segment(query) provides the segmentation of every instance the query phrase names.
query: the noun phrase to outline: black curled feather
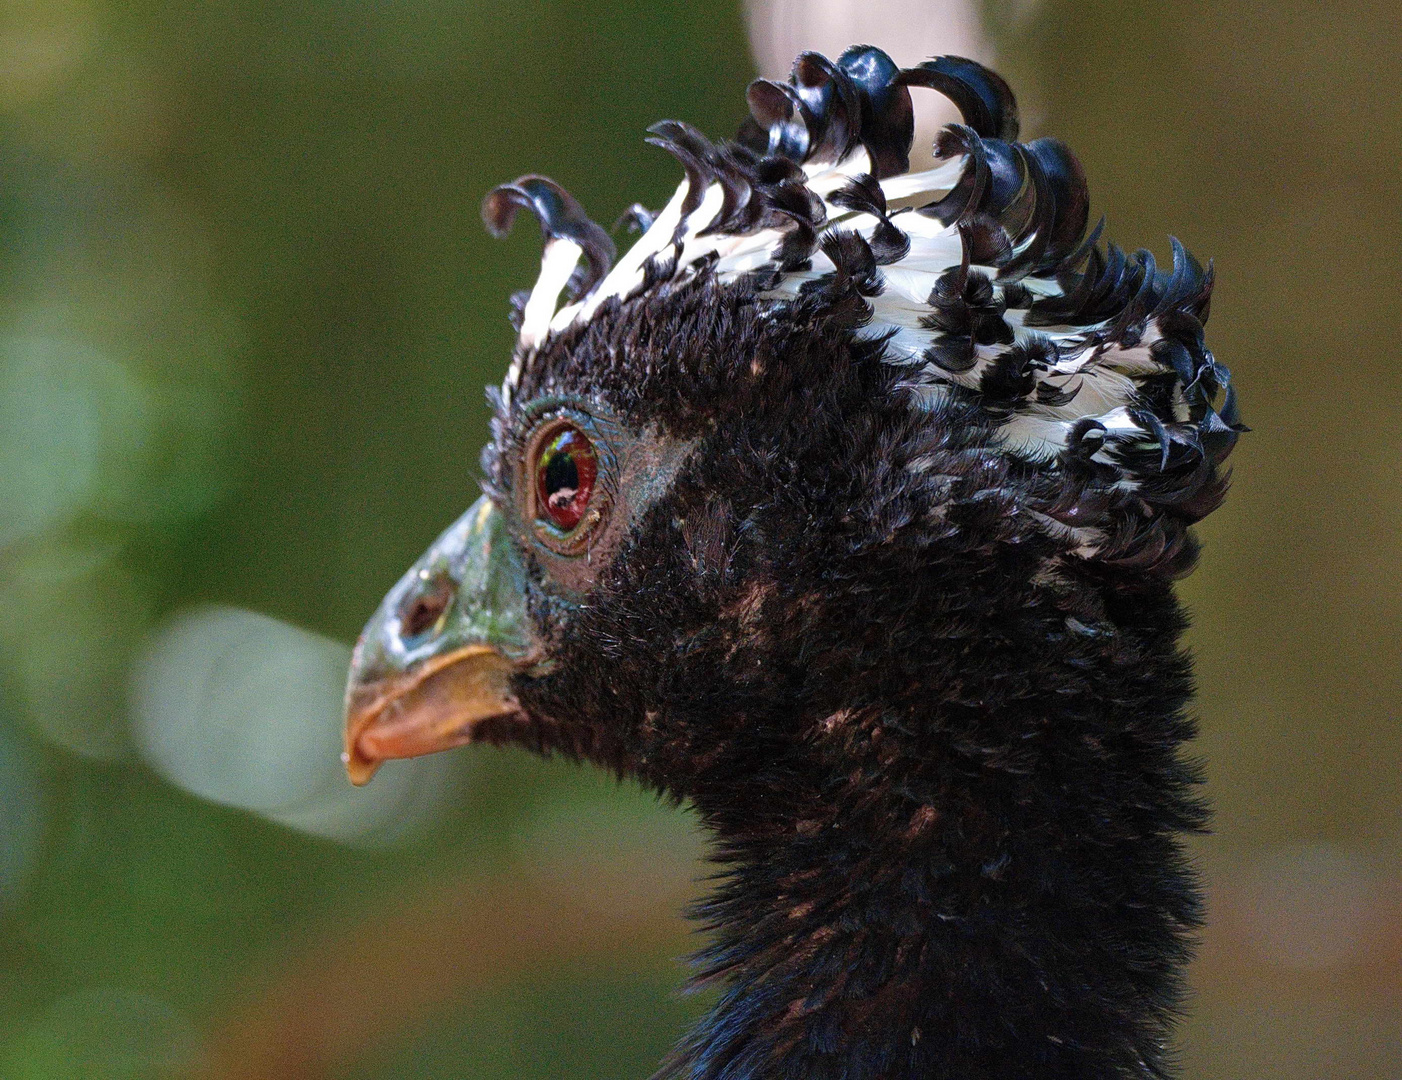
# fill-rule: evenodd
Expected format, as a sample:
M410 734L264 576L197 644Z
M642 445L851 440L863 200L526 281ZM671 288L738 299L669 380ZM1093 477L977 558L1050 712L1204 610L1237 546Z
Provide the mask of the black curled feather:
M975 61L956 56L946 55L922 63L915 68L902 71L899 77L900 85L934 89L950 99L960 111L965 123L980 136L1011 141L1016 140L1019 130L1019 116L1015 97L1007 83L997 74Z
M885 194L876 178L870 174L860 174L830 196L830 201L838 207L877 218L870 242L877 263L885 265L897 263L910 252L910 238L892 222L888 214Z
M567 239L578 245L583 253L583 263L573 274L567 287L570 297L577 298L589 293L608 272L616 255L615 245L605 230L590 219L577 201L557 183L543 176L529 174L489 191L482 204L482 220L491 235L500 239L508 234L520 209L531 210L539 220L542 233L546 240Z
M624 229L630 232L644 233L651 227L657 216L654 212L647 210L641 203L634 203L623 212L616 221L613 227L614 232Z
M838 66L856 88L862 111L860 140L870 156L872 173L878 180L908 171L910 149L914 134L914 112L908 89L900 81L901 71L885 52L870 46L852 46L838 59Z
M761 79L751 84L747 96L751 114L740 130L738 141L756 154L781 157L800 163L837 163L861 145L869 156L871 173L880 180L907 172L915 125L910 87L933 88L953 101L970 130L980 137L1015 141L1019 127L1016 101L1005 81L973 60L952 56L937 57L912 69L901 70L883 50L861 44L848 49L834 63L813 52L800 55L787 82Z
M1026 145L983 136L971 125L950 125L940 132L934 152L939 161L965 157L966 165L954 187L938 200L919 209L919 213L962 228L976 223L984 237L983 254L974 261L997 268L1000 282L1015 282L1026 276L1054 273L1072 256L1084 254L1079 245L1086 228L1088 200L1084 173L1075 157L1059 142L1045 138Z
M788 80L756 80L747 91L750 114L734 142L714 142L684 122L664 121L650 128L648 141L675 155L688 180L672 241L644 262L637 296L662 288L682 272L705 273L720 257L683 250L694 239L779 233L766 263L742 275L741 286L761 293L775 289L793 272L810 270L820 249L835 267L799 288L800 310L825 309L834 326L857 328L870 323L885 283L882 269L908 257L912 239L900 226L917 214L958 230L961 264L940 274L919 326L935 339L922 356L935 377L1010 433L1020 417L1064 423L1064 444L1032 442L1024 463L1037 477L1032 508L1075 536L1075 549L1107 564L1170 576L1190 566L1195 549L1186 529L1220 502L1226 483L1220 468L1244 429L1229 371L1207 349L1205 330L1214 276L1173 239L1171 264L1163 265L1148 251L1102 244L1103 220L1090 229L1087 179L1074 154L1053 138L1020 143L1017 103L1004 80L971 60L946 55L901 71L881 49L855 45L833 61L813 52L798 56ZM504 234L521 206L538 214L546 237L568 237L583 248L586 259L569 286L575 296L589 292L610 268L614 247L567 193L546 179L529 175L489 193L482 214L493 234ZM926 205L890 210L880 181L908 172L913 126L911 89L935 89L955 103L963 119L938 133L935 157L963 162L954 186ZM1120 402L1133 427L1104 416L1076 418L1063 411L1106 370L1131 379L1134 393ZM809 185L810 174L839 164L853 174L824 200ZM693 217L714 185L720 188L719 210L698 230ZM866 221L827 221L828 203ZM646 231L653 216L632 212L623 219ZM1075 372L1057 371L1059 360L1082 356Z
M976 345L1012 345L1015 335L1004 317L1006 309L1004 299L985 273L970 270L967 259L960 268L949 270L940 276L927 302L932 312L920 320L922 328L940 331L940 338L926 351L925 360L947 373L957 374L972 370L977 360Z
M860 145L867 151L872 173L880 179L907 171L914 128L913 109L908 91L900 82L901 71L885 52L869 46L853 46L834 63L814 52L800 55L787 82L760 79L752 83L747 93L751 116L741 127L737 140L756 154L779 157L798 163L835 163L846 158Z
M983 408L995 416L1002 417L1010 416L1029 402L1044 407L1057 407L1067 405L1076 397L1081 385L1072 378L1061 385L1054 384L1046 377L1059 358L1057 347L1047 338L1038 336L1007 349L990 361L981 374L978 386Z

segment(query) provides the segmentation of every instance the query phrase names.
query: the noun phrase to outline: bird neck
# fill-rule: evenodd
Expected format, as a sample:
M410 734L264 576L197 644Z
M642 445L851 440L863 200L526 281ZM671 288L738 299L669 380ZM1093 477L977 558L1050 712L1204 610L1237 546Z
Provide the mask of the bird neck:
M1200 901L1179 838L1203 823L1192 771L1176 755L1192 727L1180 714L1188 692L1185 667L1169 635L1132 649L1124 636L1065 678L1018 680L1012 690L970 678L964 691L921 706L851 706L793 720L810 726L824 766L778 759L741 799L697 800L698 810L718 835L717 858L729 869L718 892L696 909L715 936L699 958L700 980L725 983L721 999L660 1075L693 1080L789 1077L1117 1079L1166 1076L1165 1047Z

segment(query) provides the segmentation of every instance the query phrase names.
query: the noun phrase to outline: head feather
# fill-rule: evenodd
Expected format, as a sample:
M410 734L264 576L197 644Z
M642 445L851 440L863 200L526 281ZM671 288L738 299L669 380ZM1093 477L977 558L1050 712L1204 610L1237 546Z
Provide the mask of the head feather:
M1043 517L1085 556L1126 565L1154 564L1175 573L1189 557L1185 529L1219 502L1226 484L1217 469L1242 430L1229 373L1206 347L1204 335L1213 277L1174 239L1171 269L1160 268L1151 253L1098 245L1103 221L1088 234L1087 179L1073 154L1054 138L1018 143L1017 103L1004 80L970 59L941 57L902 71L880 49L854 45L834 62L811 52L800 56L787 83L757 80L747 92L751 114L735 141L716 143L677 120L655 124L648 140L677 157L685 177L661 213L630 212L643 234L615 265L609 238L557 184L531 175L494 190L483 205L488 227L500 236L521 206L538 213L547 242L540 280L522 308L517 351L501 393L509 402L523 367L550 337L590 321L607 302L663 294L701 276L748 286L774 312L827 288L850 304L854 289L864 307L851 324L856 337L882 342L884 362L908 369L914 400L925 405L953 396L974 401L996 421L1002 451L1044 477ZM908 172L913 119L910 88L934 89L954 101L964 120L940 132L934 170Z

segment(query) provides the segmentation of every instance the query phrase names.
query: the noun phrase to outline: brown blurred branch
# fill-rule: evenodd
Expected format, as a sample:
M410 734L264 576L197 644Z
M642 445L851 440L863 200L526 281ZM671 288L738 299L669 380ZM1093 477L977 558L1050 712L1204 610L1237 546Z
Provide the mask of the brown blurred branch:
M1231 996L1287 997L1304 1000L1326 999L1365 1010L1402 1004L1402 876L1379 881L1372 891L1366 913L1340 909L1335 913L1338 920L1353 919L1359 923L1359 941L1331 963L1323 959L1315 966L1284 963L1272 955L1271 944L1263 932L1259 892L1251 883L1228 876L1214 881L1209 888L1208 922L1189 982L1200 997Z
M446 1002L502 986L528 973L618 954L684 953L691 945L685 923L676 915L684 900L695 892L694 865L680 861L627 869L606 859L588 865L554 866L530 873L518 869L489 878L471 875L429 883L401 894L414 898L388 913L386 897L371 901L358 913L323 929L321 938L285 967L274 984L252 989L213 1034L207 1046L200 1080L320 1080L360 1058L379 1042L429 1016ZM1251 885L1229 873L1217 876L1210 891L1209 922L1190 982L1201 998L1245 995L1343 1001L1367 1008L1402 997L1402 879L1383 881L1375 891L1369 938L1340 962L1305 971L1273 961L1261 939L1257 896Z
M345 921L325 928L322 938L286 965L275 983L251 991L209 1038L198 1075L203 1080L316 1080L358 1059L374 1044L429 1014L446 1001L503 985L529 971L614 954L685 952L689 946L687 927L676 913L693 888L689 874L652 875L645 898L612 908L598 902L618 880L606 869L595 880L509 873L488 879L470 875L417 887L395 911L385 897Z

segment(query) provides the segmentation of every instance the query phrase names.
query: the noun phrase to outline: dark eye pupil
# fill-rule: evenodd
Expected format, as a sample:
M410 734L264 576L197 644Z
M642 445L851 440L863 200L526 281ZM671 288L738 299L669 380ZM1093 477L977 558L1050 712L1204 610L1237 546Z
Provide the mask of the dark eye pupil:
M597 461L592 443L577 428L566 427L550 440L541 453L537 465L537 489L538 515L563 530L573 529L583 518L589 505L597 475Z
M546 463L544 489L548 494L548 501L556 506L579 487L578 467L573 456L566 454L557 454Z

